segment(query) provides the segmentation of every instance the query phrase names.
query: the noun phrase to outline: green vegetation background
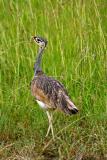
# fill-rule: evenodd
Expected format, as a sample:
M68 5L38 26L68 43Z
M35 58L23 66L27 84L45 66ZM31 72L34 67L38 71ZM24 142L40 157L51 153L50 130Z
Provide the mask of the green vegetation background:
M107 59L106 61L107 41L107 0L46 0L47 1L39 0L26 0L20 1L14 0L7 1L0 0L0 40L1 86L0 92L1 96L0 119L0 155L2 160L11 159L15 157L21 159L20 157L33 160L34 159L51 159L70 160L82 156L82 158L90 156L97 158L107 156L107 112L106 79ZM40 35L48 39L48 44L43 57L42 66L43 70L47 75L52 76L56 79L61 81L66 87L72 99L80 110L78 115L74 116L67 116L62 113L54 112L54 123L55 141L52 141L52 136L50 135L47 140L45 136L48 125L48 121L46 115L34 101L30 91L30 83L33 77L34 72L33 69L34 64L37 53L37 46L31 42L31 37L34 35Z

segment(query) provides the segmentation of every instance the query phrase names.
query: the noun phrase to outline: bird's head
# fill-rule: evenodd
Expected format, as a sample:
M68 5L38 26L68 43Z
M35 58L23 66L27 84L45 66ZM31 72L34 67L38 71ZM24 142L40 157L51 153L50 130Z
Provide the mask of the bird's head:
M33 36L34 43L35 42L37 42L35 43L41 47L41 48L45 48L47 44L47 40L39 36Z

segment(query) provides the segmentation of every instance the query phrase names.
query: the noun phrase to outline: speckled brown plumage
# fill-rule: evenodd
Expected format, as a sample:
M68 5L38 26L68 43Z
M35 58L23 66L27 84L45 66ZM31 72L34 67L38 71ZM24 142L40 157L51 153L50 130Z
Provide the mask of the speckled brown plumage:
M34 78L31 83L31 91L33 96L38 100L46 104L46 105L48 109L53 109L51 110L57 109L61 110L67 114L74 114L78 112L77 108L75 106L71 101L68 95L67 91L60 82L50 77L48 77L41 71L39 72L38 70L38 72Z

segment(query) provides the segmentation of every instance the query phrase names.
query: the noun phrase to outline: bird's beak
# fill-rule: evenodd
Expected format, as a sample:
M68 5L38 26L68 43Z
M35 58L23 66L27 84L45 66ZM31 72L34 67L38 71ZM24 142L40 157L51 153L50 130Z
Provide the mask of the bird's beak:
M32 36L30 40L31 43L35 42L34 41L34 37Z
M31 39L31 41L34 41L34 36L32 36Z

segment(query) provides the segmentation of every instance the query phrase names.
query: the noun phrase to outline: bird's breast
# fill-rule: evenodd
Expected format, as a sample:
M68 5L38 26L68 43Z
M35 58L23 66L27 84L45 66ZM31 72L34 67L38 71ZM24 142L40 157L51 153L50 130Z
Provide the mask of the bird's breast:
M46 104L41 101L37 100L36 100L39 105L42 109L47 109L47 108Z

